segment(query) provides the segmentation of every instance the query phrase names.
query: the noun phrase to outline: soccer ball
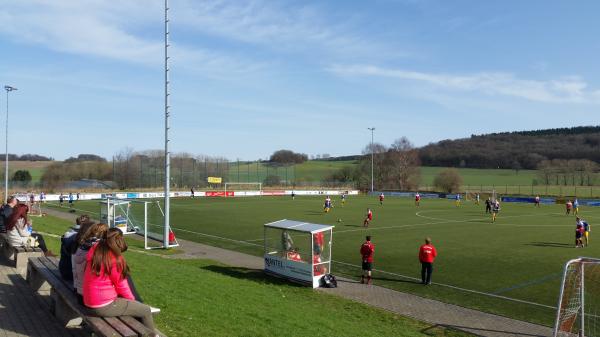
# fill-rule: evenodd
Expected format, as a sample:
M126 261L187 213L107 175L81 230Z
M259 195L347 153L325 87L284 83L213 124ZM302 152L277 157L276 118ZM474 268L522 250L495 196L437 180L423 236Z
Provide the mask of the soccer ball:
M338 218L337 221L339 223L343 221L341 218Z

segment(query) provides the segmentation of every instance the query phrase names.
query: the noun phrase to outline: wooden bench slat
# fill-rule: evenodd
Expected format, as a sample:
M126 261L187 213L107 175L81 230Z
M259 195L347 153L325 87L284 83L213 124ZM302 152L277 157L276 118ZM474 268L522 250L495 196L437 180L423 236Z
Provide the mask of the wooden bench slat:
M139 334L139 336L144 336L153 333L149 328L144 325L139 321L133 317L131 316L121 316L120 319L122 321Z
M62 276L58 267L58 263L56 258L52 257L42 257L38 259L42 262L42 263L56 278L64 283L66 287L72 290L73 290L73 288L72 284L62 279Z
M85 307L79 305L77 298L70 283L63 280L58 267L58 259L53 257L33 257L29 259L30 268L33 270L35 276L44 279L52 288L52 292L58 296L57 300L66 305L82 318L85 322L94 332L100 336L121 337L134 337L152 334L153 332L132 316L109 317L103 317L87 316L90 314Z
M104 320L112 327L116 330L124 337L138 337L139 335L117 317L104 317Z
M72 289L69 289L62 280L51 272L43 262L45 258L41 257L42 258L30 258L29 261L34 269L43 276L46 281L54 288L57 294L63 298L70 308L79 313L83 314L77 301L77 298Z
M90 327L97 333L101 334L102 336L115 337L121 337L121 335L103 319L99 317L87 317L86 319Z

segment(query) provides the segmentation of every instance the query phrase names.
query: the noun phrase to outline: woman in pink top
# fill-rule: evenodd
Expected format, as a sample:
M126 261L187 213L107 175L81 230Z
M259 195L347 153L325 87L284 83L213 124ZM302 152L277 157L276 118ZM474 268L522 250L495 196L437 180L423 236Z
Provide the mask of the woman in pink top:
M106 232L98 243L90 248L86 258L87 261L83 281L83 298L85 306L94 314L101 317L111 317L127 315L140 318L143 324L153 331L156 332L151 312L151 307L136 301L127 281L129 269L122 253L127 250L127 245L120 230L116 228L111 228Z

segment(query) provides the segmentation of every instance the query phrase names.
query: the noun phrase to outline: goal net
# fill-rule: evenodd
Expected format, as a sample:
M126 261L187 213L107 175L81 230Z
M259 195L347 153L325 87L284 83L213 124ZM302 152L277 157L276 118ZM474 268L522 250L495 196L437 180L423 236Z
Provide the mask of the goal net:
M496 192L495 190L485 190L481 191L466 191L465 194L465 199L468 200L473 201L477 201L477 195L479 195L479 201L483 203L488 198L489 198L493 201L495 201L497 197Z
M29 216L34 216L39 217L43 216L42 209L41 211L41 206L39 201L35 201L33 202L27 201L27 205L29 210Z
M245 183L233 182L226 182L228 183L224 183L224 191L226 192L237 191L262 191L262 183L258 182L249 182Z
M595 337L600 336L600 259L581 257L567 262L564 269L560 292L554 331L554 337L573 337L578 336Z
M147 200L121 199L109 197L100 203L101 208L100 210L101 220L107 223L111 227L115 227L121 229L124 234L137 234L144 237L144 249L164 248L164 215L163 208L159 200ZM174 234L170 230L168 247L174 247L179 245Z

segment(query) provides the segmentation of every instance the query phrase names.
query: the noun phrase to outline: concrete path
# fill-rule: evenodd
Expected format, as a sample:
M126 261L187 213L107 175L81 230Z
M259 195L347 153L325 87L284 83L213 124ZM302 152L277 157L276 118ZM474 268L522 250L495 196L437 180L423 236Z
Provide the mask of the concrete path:
M338 287L332 289L320 288L319 290L390 311L400 315L409 317L439 326L451 327L481 336L490 337L517 337L552 336L552 329L548 327L529 323L437 301L373 285L368 286L352 280L342 278L338 278ZM263 270L264 263L262 258L254 256L185 240L178 239L180 245L179 249L183 250L185 258L198 258L214 260L230 266ZM76 215L45 208L47 214L74 221Z
M84 332L80 329L67 329L61 326L56 318L52 316L46 304L39 295L34 292L21 275L16 273L15 268L7 265L7 261L1 258L0 263L0 337L11 337L24 336L43 337L85 336Z

